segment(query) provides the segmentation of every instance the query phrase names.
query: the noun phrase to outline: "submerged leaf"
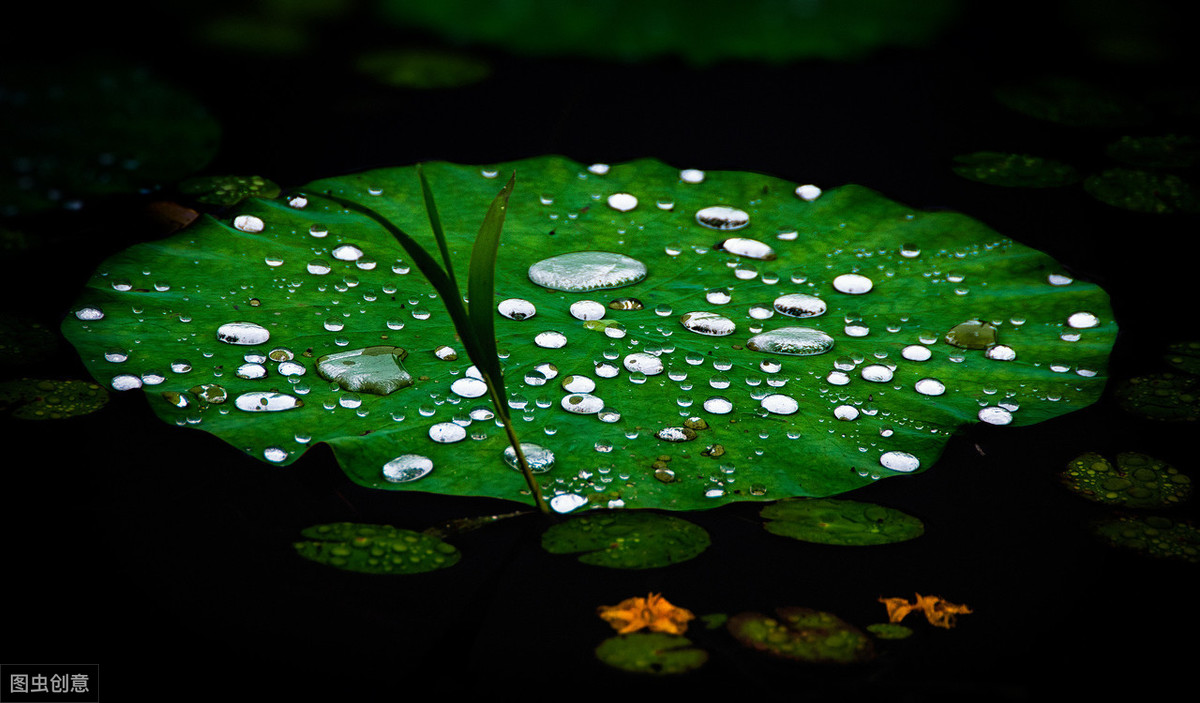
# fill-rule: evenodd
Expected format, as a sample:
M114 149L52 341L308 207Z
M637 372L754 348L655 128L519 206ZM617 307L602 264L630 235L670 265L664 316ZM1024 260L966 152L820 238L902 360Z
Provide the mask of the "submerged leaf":
M131 248L103 262L61 327L101 386L146 389L154 411L169 423L205 430L270 464L289 465L316 443L327 442L350 478L367 487L532 501L524 478L503 459L509 443L479 385L491 358L504 365L507 407L525 442L554 458L539 480L547 499L559 512L606 505L677 510L703 509L734 501L828 496L931 467L956 429L977 422L1028 425L1084 407L1100 397L1116 326L1107 295L1095 285L1064 276L1056 262L960 214L916 211L854 185L820 191L754 173L681 171L654 160L586 166L556 156L488 167L427 163L421 167L436 190L448 259L459 272L469 270L482 212L507 197L494 281L497 301L523 300L537 313L506 315L483 289L471 295L470 320L437 256L419 173L411 166L326 179L274 200L243 200L224 220L206 216L174 236ZM406 350L402 367L412 382L381 393L353 390L318 372L316 360L384 346ZM734 242L695 217L714 206L737 209L746 219ZM444 350L465 348L490 314L496 350L481 363ZM430 471L387 473L394 459L422 456ZM220 387L231 404L202 403L191 388ZM498 178L520 173L510 195ZM190 405L164 399L162 392L179 393ZM768 247L775 259L754 258Z
M1097 522L1092 528L1094 533L1112 546L1133 551L1155 558L1163 558L1196 563L1200 562L1200 530L1189 523L1160 516L1139 517L1135 516L1121 516Z
M898 510L863 502L838 499L798 499L779 502L765 507L759 514L769 520L763 527L771 533L804 541L836 545L855 546L887 544L913 539L923 534L924 527L921 521Z
M596 566L625 569L657 568L691 559L703 552L711 543L708 534L699 526L681 519L656 513L618 511L605 514L584 515L553 526L542 535L542 547L552 554L580 554L579 561Z
M425 572L450 567L461 558L457 549L433 536L386 525L371 525L351 523L335 523L309 527L301 533L310 540L293 544L297 553L304 558L343 570L374 574L408 574Z
M1094 502L1133 508L1147 508L1177 504L1188 499L1191 493L1191 479L1172 466L1139 452L1123 452L1117 455L1115 464L1098 453L1088 452L1072 460L1060 477L1067 488Z

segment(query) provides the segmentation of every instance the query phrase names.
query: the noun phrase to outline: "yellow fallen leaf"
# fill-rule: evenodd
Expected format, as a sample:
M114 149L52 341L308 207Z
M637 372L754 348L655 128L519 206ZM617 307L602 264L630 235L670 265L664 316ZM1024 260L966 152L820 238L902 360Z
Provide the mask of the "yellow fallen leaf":
M917 610L924 612L925 616L932 625L948 629L954 627L956 615L973 613L966 604L954 604L936 596L923 596L917 592L915 602L910 602L903 598L882 598L878 600L886 605L890 623L898 623L911 612Z
M651 631L679 635L687 630L687 622L696 617L690 611L674 606L658 594L650 594L645 598L636 597L627 599L615 606L602 606L597 609L597 614L621 634L632 632L645 628Z

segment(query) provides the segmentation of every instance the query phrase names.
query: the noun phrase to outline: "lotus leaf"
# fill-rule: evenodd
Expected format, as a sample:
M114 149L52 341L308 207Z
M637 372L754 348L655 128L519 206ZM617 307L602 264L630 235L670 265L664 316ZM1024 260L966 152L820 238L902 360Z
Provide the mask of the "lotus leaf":
M697 525L674 517L647 512L618 512L607 514L584 515L551 527L543 534L542 545L547 551L557 554L580 554L579 560L584 563L612 568L633 569L656 568L691 559L703 552L711 544L708 534Z
M898 510L863 502L838 499L797 499L781 501L764 507L760 514L769 520L764 527L771 533L804 541L835 545L856 546L886 544L913 539L923 534L924 527L921 521Z
M659 633L633 633L605 639L596 649L597 658L611 666L631 672L657 674L676 674L696 669L704 665L708 659L707 652L697 647L686 637Z
M1061 476L1062 483L1071 490L1094 502L1133 508L1147 508L1177 504L1187 500L1191 493L1191 479L1173 466L1137 451L1117 454L1115 464L1096 452L1087 452L1071 461Z
M374 574L410 574L437 570L454 565L460 558L460 554L455 547L432 536L387 525L373 525L350 523L334 523L310 527L301 533L310 541L296 542L294 546L298 554L307 559L343 570Z
M1188 523L1161 516L1138 517L1134 516L1120 516L1097 522L1093 527L1094 533L1115 547L1126 549L1152 557L1178 560L1194 563L1200 562L1200 530Z
M830 613L799 607L777 608L778 619L752 612L742 613L731 617L727 624L728 632L745 645L778 657L815 663L846 664L868 661L874 657L874 648L870 638L857 628Z
M1068 276L1055 261L959 213L916 211L854 184L824 191L756 173L683 171L654 160L587 166L556 156L482 167L430 162L423 167L437 199L455 268L465 271L478 224L510 172L517 173L496 265L495 333L516 432L541 463L544 493L557 509L614 506L690 510L736 501L829 496L930 467L956 429L973 423L1028 425L1087 406L1099 397L1117 327L1104 290ZM171 423L210 431L248 454L278 465L292 464L317 442L327 442L351 479L368 487L532 501L522 475L504 460L509 444L465 355L444 306L392 236L376 220L334 204L323 193L363 204L433 250L431 231L415 169L405 166L325 179L274 199L247 199L221 219L207 215L169 238L132 247L102 263L61 328L96 379L114 389L144 388L158 416ZM405 383L342 384L352 363L369 379L406 379Z
M989 152L977 152L956 157L954 172L967 179L989 184L1011 187L1052 187L1068 185L1079 180L1078 170L1068 164L1051 159L1024 154Z

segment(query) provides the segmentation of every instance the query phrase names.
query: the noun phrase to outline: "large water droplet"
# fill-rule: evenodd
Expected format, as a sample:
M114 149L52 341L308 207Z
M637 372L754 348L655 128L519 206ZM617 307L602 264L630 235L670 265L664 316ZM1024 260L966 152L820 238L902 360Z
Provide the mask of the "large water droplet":
M789 396L781 394L772 394L765 397L761 400L761 406L770 413L784 415L788 415L793 414L799 410L799 405L798 401Z
M607 309L602 303L592 300L581 300L573 302L569 309L570 314L575 318L583 321L598 320L604 317Z
M726 398L721 396L714 396L704 400L703 407L707 412L715 414L727 414L733 410L733 403Z
M747 347L755 351L785 355L804 356L823 354L831 350L834 345L834 339L826 333L816 329L799 327L786 327L756 335L747 341Z
M562 514L570 512L588 503L586 498L580 495L573 493L566 493L555 496L549 500L550 507L556 512Z
M690 331L707 336L726 336L736 332L736 325L731 319L716 313L700 311L686 313L680 317L681 324Z
M811 184L806 184L797 187L795 190L796 195L803 200L811 202L819 197L822 191L819 187Z
M912 454L900 451L890 451L882 454L879 461L882 466L893 471L902 472L912 472L919 468L920 462L918 458Z
M561 402L561 407L565 410L574 414L595 414L604 409L604 401L597 396L585 393L574 393L563 398Z
M532 317L536 314L536 308L534 304L527 300L516 298L511 298L500 302L497 309L500 314L508 319L517 320L523 320Z
M285 411L303 406L302 401L290 395L271 391L255 391L242 394L236 397L234 403L238 409L249 412L270 412Z
M647 277L647 269L642 262L618 253L599 251L583 251L564 254L541 260L529 267L528 274L531 281L546 288L568 292L579 292L601 289L617 288L634 284Z
M1091 312L1084 311L1080 311L1069 316L1067 322L1068 326L1078 329L1096 327L1099 323L1099 318Z
M381 345L335 353L320 357L317 362L316 372L325 380L338 383L343 389L352 392L365 392L380 395L387 395L401 388L412 385L413 380L400 362L408 355L405 350L398 347Z
M462 426L453 422L442 422L432 425L429 429L428 434L431 440L440 443L454 443L465 439L468 431Z
M725 231L742 229L749 224L749 214L742 210L726 206L714 206L700 209L694 217L698 223L708 228Z
M838 276L834 279L832 284L835 289L842 293L856 295L864 294L870 291L873 287L873 282L868 278L860 274L843 274Z
M406 454L397 457L384 464L382 472L386 480L395 483L411 482L421 478L433 471L433 462L427 457L415 454Z
M664 369L664 364L660 358L652 354L641 352L627 355L624 359L624 366L629 372L641 373L648 376L661 374Z
M364 253L359 247L349 244L343 244L333 249L331 255L338 260L347 261L356 261L362 257Z
M536 335L534 339L534 343L541 348L556 349L564 347L568 341L567 337L559 331L545 331Z
M1012 413L1008 410L1004 408L996 406L989 406L981 409L978 414L978 418L985 423L996 425L1006 425L1012 422L1013 418Z
M944 383L937 379L931 378L924 378L917 381L914 385L916 391L924 395L933 396L942 395L946 390Z
M555 456L552 451L538 444L521 442L520 447L531 472L536 474L545 473L551 470L555 463ZM508 466L516 470L520 470L516 453L510 444L503 452L503 459Z
M873 364L864 367L861 371L861 377L865 380L873 382L882 383L891 381L893 377L893 370L888 366L880 364Z
M791 317L802 318L819 316L825 313L827 308L826 303L818 297L799 293L781 295L773 302L774 309L780 313Z
M451 391L457 395L466 398L475 398L485 396L488 392L488 388L486 382L477 378L467 377L462 377L454 381L451 385Z
M232 322L221 325L217 331L217 339L228 344L241 345L255 345L264 343L269 340L270 334L268 330L260 325L249 322Z
M901 352L902 357L911 361L925 361L931 358L932 353L927 347L920 345L910 345L903 348Z
M238 215L233 221L234 227L242 231L250 233L255 233L262 232L264 228L264 224L263 220L257 217L249 215Z
M621 212L627 212L637 207L638 199L634 196L628 193L614 193L608 197L607 204L612 208Z
M754 239L736 237L723 240L714 247L739 256L759 260L772 260L776 259L776 253L769 245Z

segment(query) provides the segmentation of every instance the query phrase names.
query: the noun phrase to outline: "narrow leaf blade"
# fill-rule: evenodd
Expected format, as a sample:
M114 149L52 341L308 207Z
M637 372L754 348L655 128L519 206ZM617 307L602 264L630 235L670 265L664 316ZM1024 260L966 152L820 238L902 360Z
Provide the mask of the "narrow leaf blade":
M468 282L469 316L471 326L480 346L480 358L474 360L481 370L489 374L504 398L504 387L501 373L495 336L494 299L495 263L509 198L515 184L515 173L493 201L482 223L473 247Z
M458 289L447 242L431 188L424 174L422 164L417 164L416 169L421 185L424 204L429 222L436 242L440 251L443 262L444 270L451 283Z

